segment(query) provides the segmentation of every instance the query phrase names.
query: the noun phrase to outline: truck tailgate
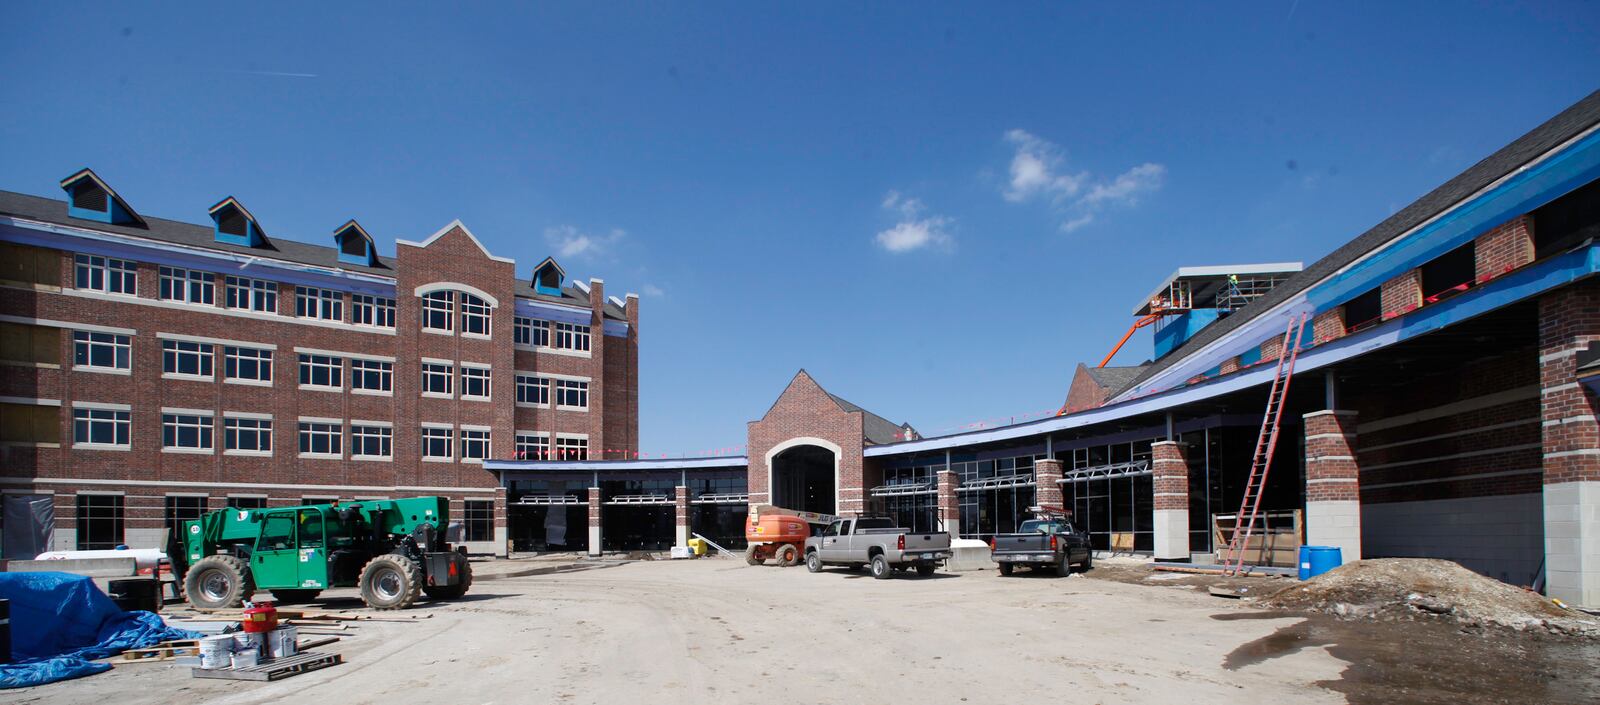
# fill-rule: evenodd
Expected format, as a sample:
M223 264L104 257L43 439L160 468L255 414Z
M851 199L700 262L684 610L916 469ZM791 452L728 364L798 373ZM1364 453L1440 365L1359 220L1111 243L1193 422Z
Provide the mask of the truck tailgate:
M1050 551L1048 535L1036 533L1031 534L1003 534L994 536L994 544L993 553L997 554L1008 553L1033 553Z
M948 550L950 546L950 535L946 533L929 533L925 534L911 533L906 533L904 549L907 552L938 550L936 551Z

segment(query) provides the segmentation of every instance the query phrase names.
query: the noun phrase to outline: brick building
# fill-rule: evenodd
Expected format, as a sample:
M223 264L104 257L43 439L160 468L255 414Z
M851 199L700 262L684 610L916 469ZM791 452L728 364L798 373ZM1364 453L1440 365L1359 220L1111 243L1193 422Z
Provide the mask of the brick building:
M552 258L528 270L488 252L461 222L453 222L422 242L398 241L395 257L379 256L374 240L353 220L333 230L330 247L270 236L264 223L232 197L214 205L206 226L144 217L87 168L62 181L65 201L0 191L0 487L6 500L6 555L44 549L29 540L46 534L53 549L157 546L164 528L209 509L282 505L334 499L445 495L464 524L466 543L475 552L505 553L508 528L503 486L482 464L487 458L629 458L637 452L639 299L608 296L600 279L572 283ZM42 503L48 525L29 528L17 519Z

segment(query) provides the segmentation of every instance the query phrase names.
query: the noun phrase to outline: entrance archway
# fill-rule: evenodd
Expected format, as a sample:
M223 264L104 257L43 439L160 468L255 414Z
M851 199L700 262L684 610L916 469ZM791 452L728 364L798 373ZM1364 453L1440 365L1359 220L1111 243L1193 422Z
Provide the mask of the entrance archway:
M837 451L818 445L803 442L775 451L768 462L771 471L772 503L783 508L826 514L836 514L836 478L838 459Z

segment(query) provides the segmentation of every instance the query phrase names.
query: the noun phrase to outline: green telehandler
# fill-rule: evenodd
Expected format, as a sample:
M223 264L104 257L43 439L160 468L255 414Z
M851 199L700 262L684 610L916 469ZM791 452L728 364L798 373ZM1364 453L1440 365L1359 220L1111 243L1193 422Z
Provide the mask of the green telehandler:
M190 606L207 611L237 608L257 590L270 590L279 603L306 602L329 587L359 587L362 600L370 607L383 610L408 608L423 592L433 599L454 599L466 594L473 577L463 546L453 550L447 540L449 500L437 496L391 500L375 500L257 509L225 508L182 523L178 550L169 551Z

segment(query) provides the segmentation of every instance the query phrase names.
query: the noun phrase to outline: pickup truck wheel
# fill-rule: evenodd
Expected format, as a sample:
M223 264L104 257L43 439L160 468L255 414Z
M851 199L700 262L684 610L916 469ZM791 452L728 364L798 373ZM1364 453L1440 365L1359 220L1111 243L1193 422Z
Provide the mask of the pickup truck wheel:
M1080 564L1081 569L1086 572L1092 569L1093 558L1092 549L1086 552L1084 560Z
M1055 572L1058 577L1068 577L1072 571L1072 566L1069 555L1062 555L1055 565Z
M872 557L871 564L871 574L876 579L888 579L894 574L891 566L884 555L880 554Z
M823 565L819 555L815 550L806 555L806 567L809 573L817 573L822 570Z
M916 566L916 571L919 576L925 578L933 575L936 567L931 564L920 564Z
M786 544L777 549L775 556L779 565L783 567L788 567L793 566L799 563L800 559L798 551L794 545L790 544Z
M1001 576L1008 576L1012 575L1014 567L1013 564L1003 562L998 564L999 572Z

